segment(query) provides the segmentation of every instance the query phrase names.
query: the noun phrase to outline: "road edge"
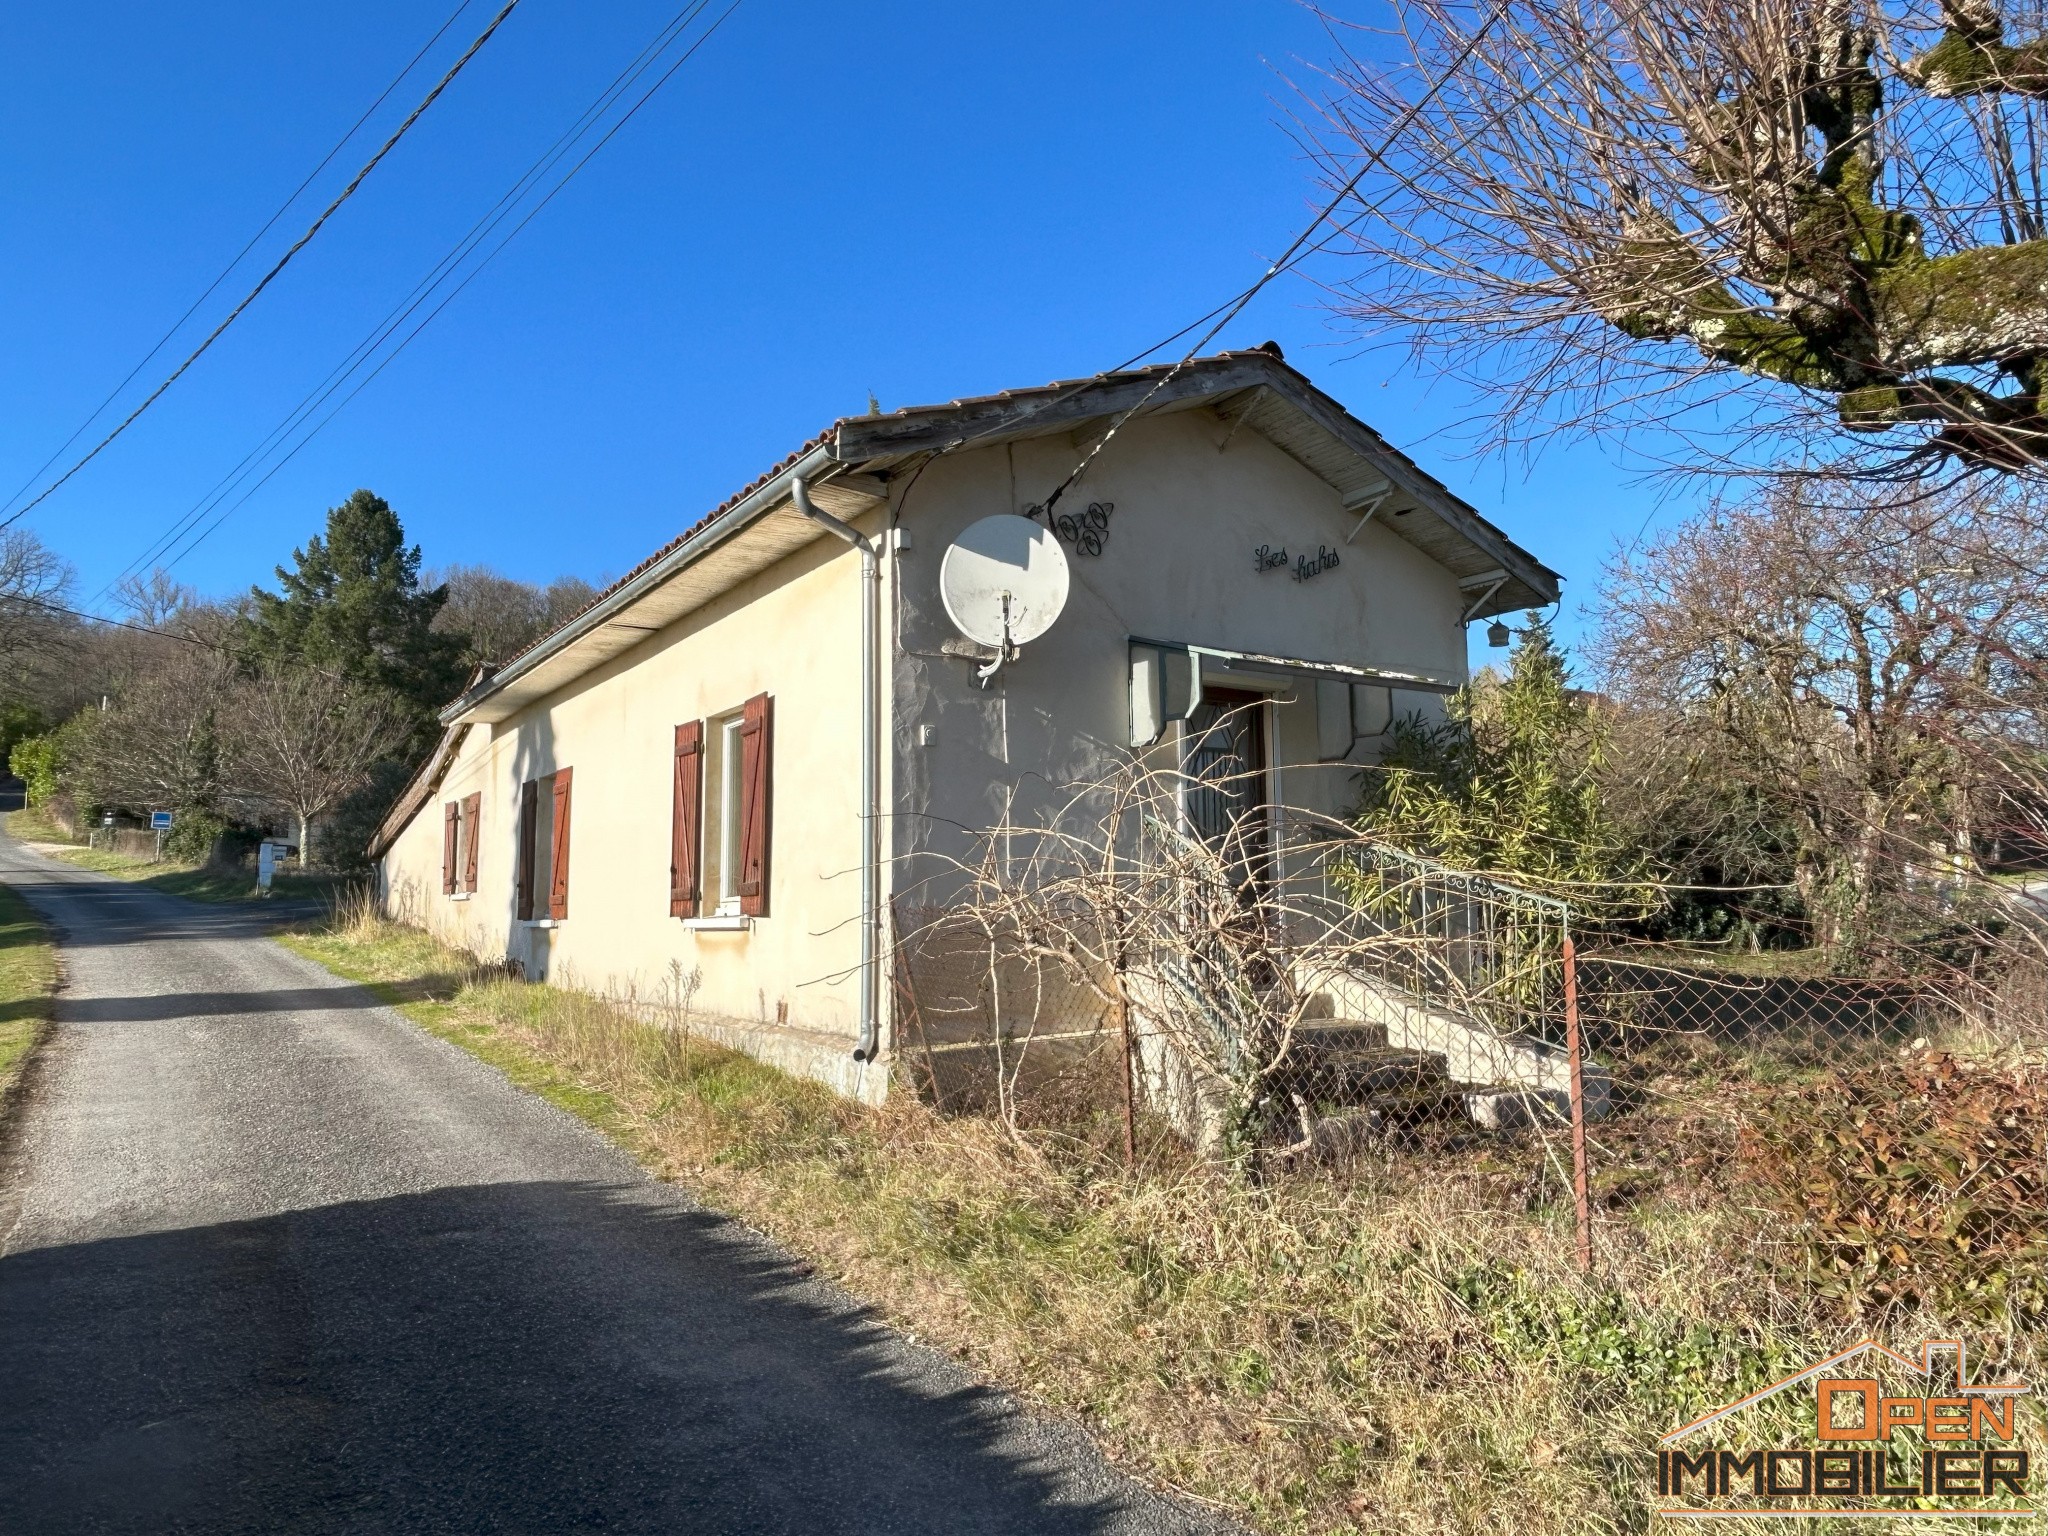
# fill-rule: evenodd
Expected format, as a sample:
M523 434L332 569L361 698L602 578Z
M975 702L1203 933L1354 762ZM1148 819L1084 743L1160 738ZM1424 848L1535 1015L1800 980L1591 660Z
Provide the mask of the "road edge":
M19 1197L15 1166L24 1116L21 1111L35 1093L55 1030L55 1001L64 981L62 958L53 926L10 884L0 878L0 926L21 922L40 934L31 947L42 952L40 962L32 961L26 987L13 1000L0 994L0 1002L28 999L37 1011L25 1047L0 1072L0 1256L6 1253L18 1215Z

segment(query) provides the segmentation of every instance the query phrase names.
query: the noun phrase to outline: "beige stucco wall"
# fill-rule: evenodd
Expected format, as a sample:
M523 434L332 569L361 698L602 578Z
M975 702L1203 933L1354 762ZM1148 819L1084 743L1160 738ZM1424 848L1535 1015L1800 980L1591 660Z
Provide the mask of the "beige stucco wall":
M657 1000L672 971L702 971L695 1007L734 1028L784 1025L797 1034L829 1037L820 1047L833 1060L848 1056L856 1033L859 887L857 566L835 539L812 544L509 720L473 726L438 793L400 836L381 865L389 909L482 956L514 958L551 981ZM742 932L693 930L668 913L673 730L678 723L725 713L760 691L774 696L770 912ZM564 767L574 769L568 917L558 925L522 923L514 918L518 794L522 782ZM478 892L466 902L441 893L441 805L474 792L483 793Z
M673 966L703 975L696 1007L718 1017L729 1041L868 1097L878 1097L881 1067L862 1074L848 1056L856 1030L860 835L857 558L837 541L823 538L503 723L474 726L436 796L397 840L381 866L389 908L484 956L511 956L553 980L655 998ZM1068 507L1114 502L1109 542L1101 557L1071 556L1072 593L1063 617L986 691L974 687L972 662L940 652L956 635L937 597L938 562L949 539L975 519L1041 502L1086 450L1067 436L948 455L889 487L891 508L861 522L887 548L885 520L899 523L909 547L884 559L886 894L905 908L946 899L943 859L970 847L961 829L1040 815L1124 760L1128 730L1128 637L1139 636L1464 679L1465 645L1455 578L1376 520L1346 544L1356 522L1329 486L1263 438L1198 409L1131 423L1066 498ZM666 912L673 726L734 708L761 690L776 698L771 913L744 933L692 931ZM553 929L517 923L513 916L518 786L562 766L575 770L569 918ZM1339 815L1356 799L1356 765L1318 765L1313 689L1277 702L1271 720L1286 802ZM474 792L484 795L478 894L461 902L440 892L441 804ZM1253 568L1256 545L1338 549L1341 564L1307 582Z
M900 516L913 541L893 594L897 640L892 741L899 791L893 832L899 886L937 901L943 897L945 861L972 846L958 828L1043 816L1124 758L1128 736L1128 639L1132 636L1465 679L1466 650L1456 578L1376 518L1346 544L1358 521L1330 486L1250 428L1237 431L1205 408L1128 424L1063 499L1061 511L1112 502L1110 535L1101 556L1070 554L1071 594L1062 618L985 692L974 685L971 663L939 652L955 634L938 597L938 562L947 543L971 521L1040 503L1086 453L1086 443L1061 436L951 455L926 469ZM1271 720L1284 803L1340 815L1357 801L1357 765L1319 763L1313 688L1306 685L1276 702ZM1252 551L1262 543L1300 553L1335 548L1341 563L1305 582L1287 569L1256 570ZM1400 707L1436 708L1434 696L1407 694Z

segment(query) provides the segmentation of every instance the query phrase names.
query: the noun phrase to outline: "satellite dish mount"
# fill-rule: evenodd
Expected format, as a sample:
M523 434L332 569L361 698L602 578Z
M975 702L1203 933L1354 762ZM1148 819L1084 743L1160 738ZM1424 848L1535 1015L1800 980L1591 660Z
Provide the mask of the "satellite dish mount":
M981 519L964 530L945 551L940 568L941 598L950 619L964 637L996 653L976 671L977 686L987 688L1004 665L1017 661L1022 646L1044 634L1063 610L1070 584L1066 556L1052 532L1028 518L1005 514Z

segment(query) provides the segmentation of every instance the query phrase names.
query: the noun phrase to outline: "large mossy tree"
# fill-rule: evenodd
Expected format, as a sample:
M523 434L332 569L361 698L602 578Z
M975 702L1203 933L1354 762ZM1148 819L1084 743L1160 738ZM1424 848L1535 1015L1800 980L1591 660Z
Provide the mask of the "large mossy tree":
M1371 44L1330 72L1319 135L1333 180L1372 152L1345 235L1362 262L1339 307L1367 333L1398 337L1496 393L1501 436L1536 436L1561 426L1699 425L1679 465L1699 469L1731 451L1753 464L1839 451L1814 436L1846 430L1883 447L1873 466L1894 473L1946 466L2033 473L2048 463L2048 50L2040 0L1509 0L1500 8L1454 0L1408 0L1395 44Z

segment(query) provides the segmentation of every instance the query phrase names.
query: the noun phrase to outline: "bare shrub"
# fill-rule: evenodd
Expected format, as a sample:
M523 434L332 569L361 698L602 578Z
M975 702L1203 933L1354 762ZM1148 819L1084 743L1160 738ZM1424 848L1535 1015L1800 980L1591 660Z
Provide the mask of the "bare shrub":
M1893 1065L1835 1076L1809 1086L1768 1095L1751 1112L1744 1134L1744 1168L1750 1182L1798 1223L1797 1269L1800 1279L1852 1318L1926 1304L1948 1316L2008 1328L2039 1329L2048 1315L2048 1080L2037 1064L1972 1061L1929 1049Z
M1284 1161L1339 1152L1398 1116L1440 1108L1449 1092L1441 1055L1396 1049L1366 1018L1406 1018L1398 998L1455 1015L1481 1035L1557 1034L1561 997L1563 904L1410 856L1337 820L1264 806L1247 787L1253 777L1227 759L1195 773L1137 762L1078 787L1039 823L991 827L932 884L948 891L942 914L902 941L914 951L946 933L982 958L980 989L965 1004L986 1031L998 1118L1017 1128L1016 1087L1063 1031L1045 1029L1047 997L1079 990L1099 1003L1097 1031L1130 1038L1147 1103L1204 1147L1240 1166L1263 1147ZM1209 799L1206 834L1182 809ZM1340 1032L1320 1027L1342 1006L1352 1024Z

